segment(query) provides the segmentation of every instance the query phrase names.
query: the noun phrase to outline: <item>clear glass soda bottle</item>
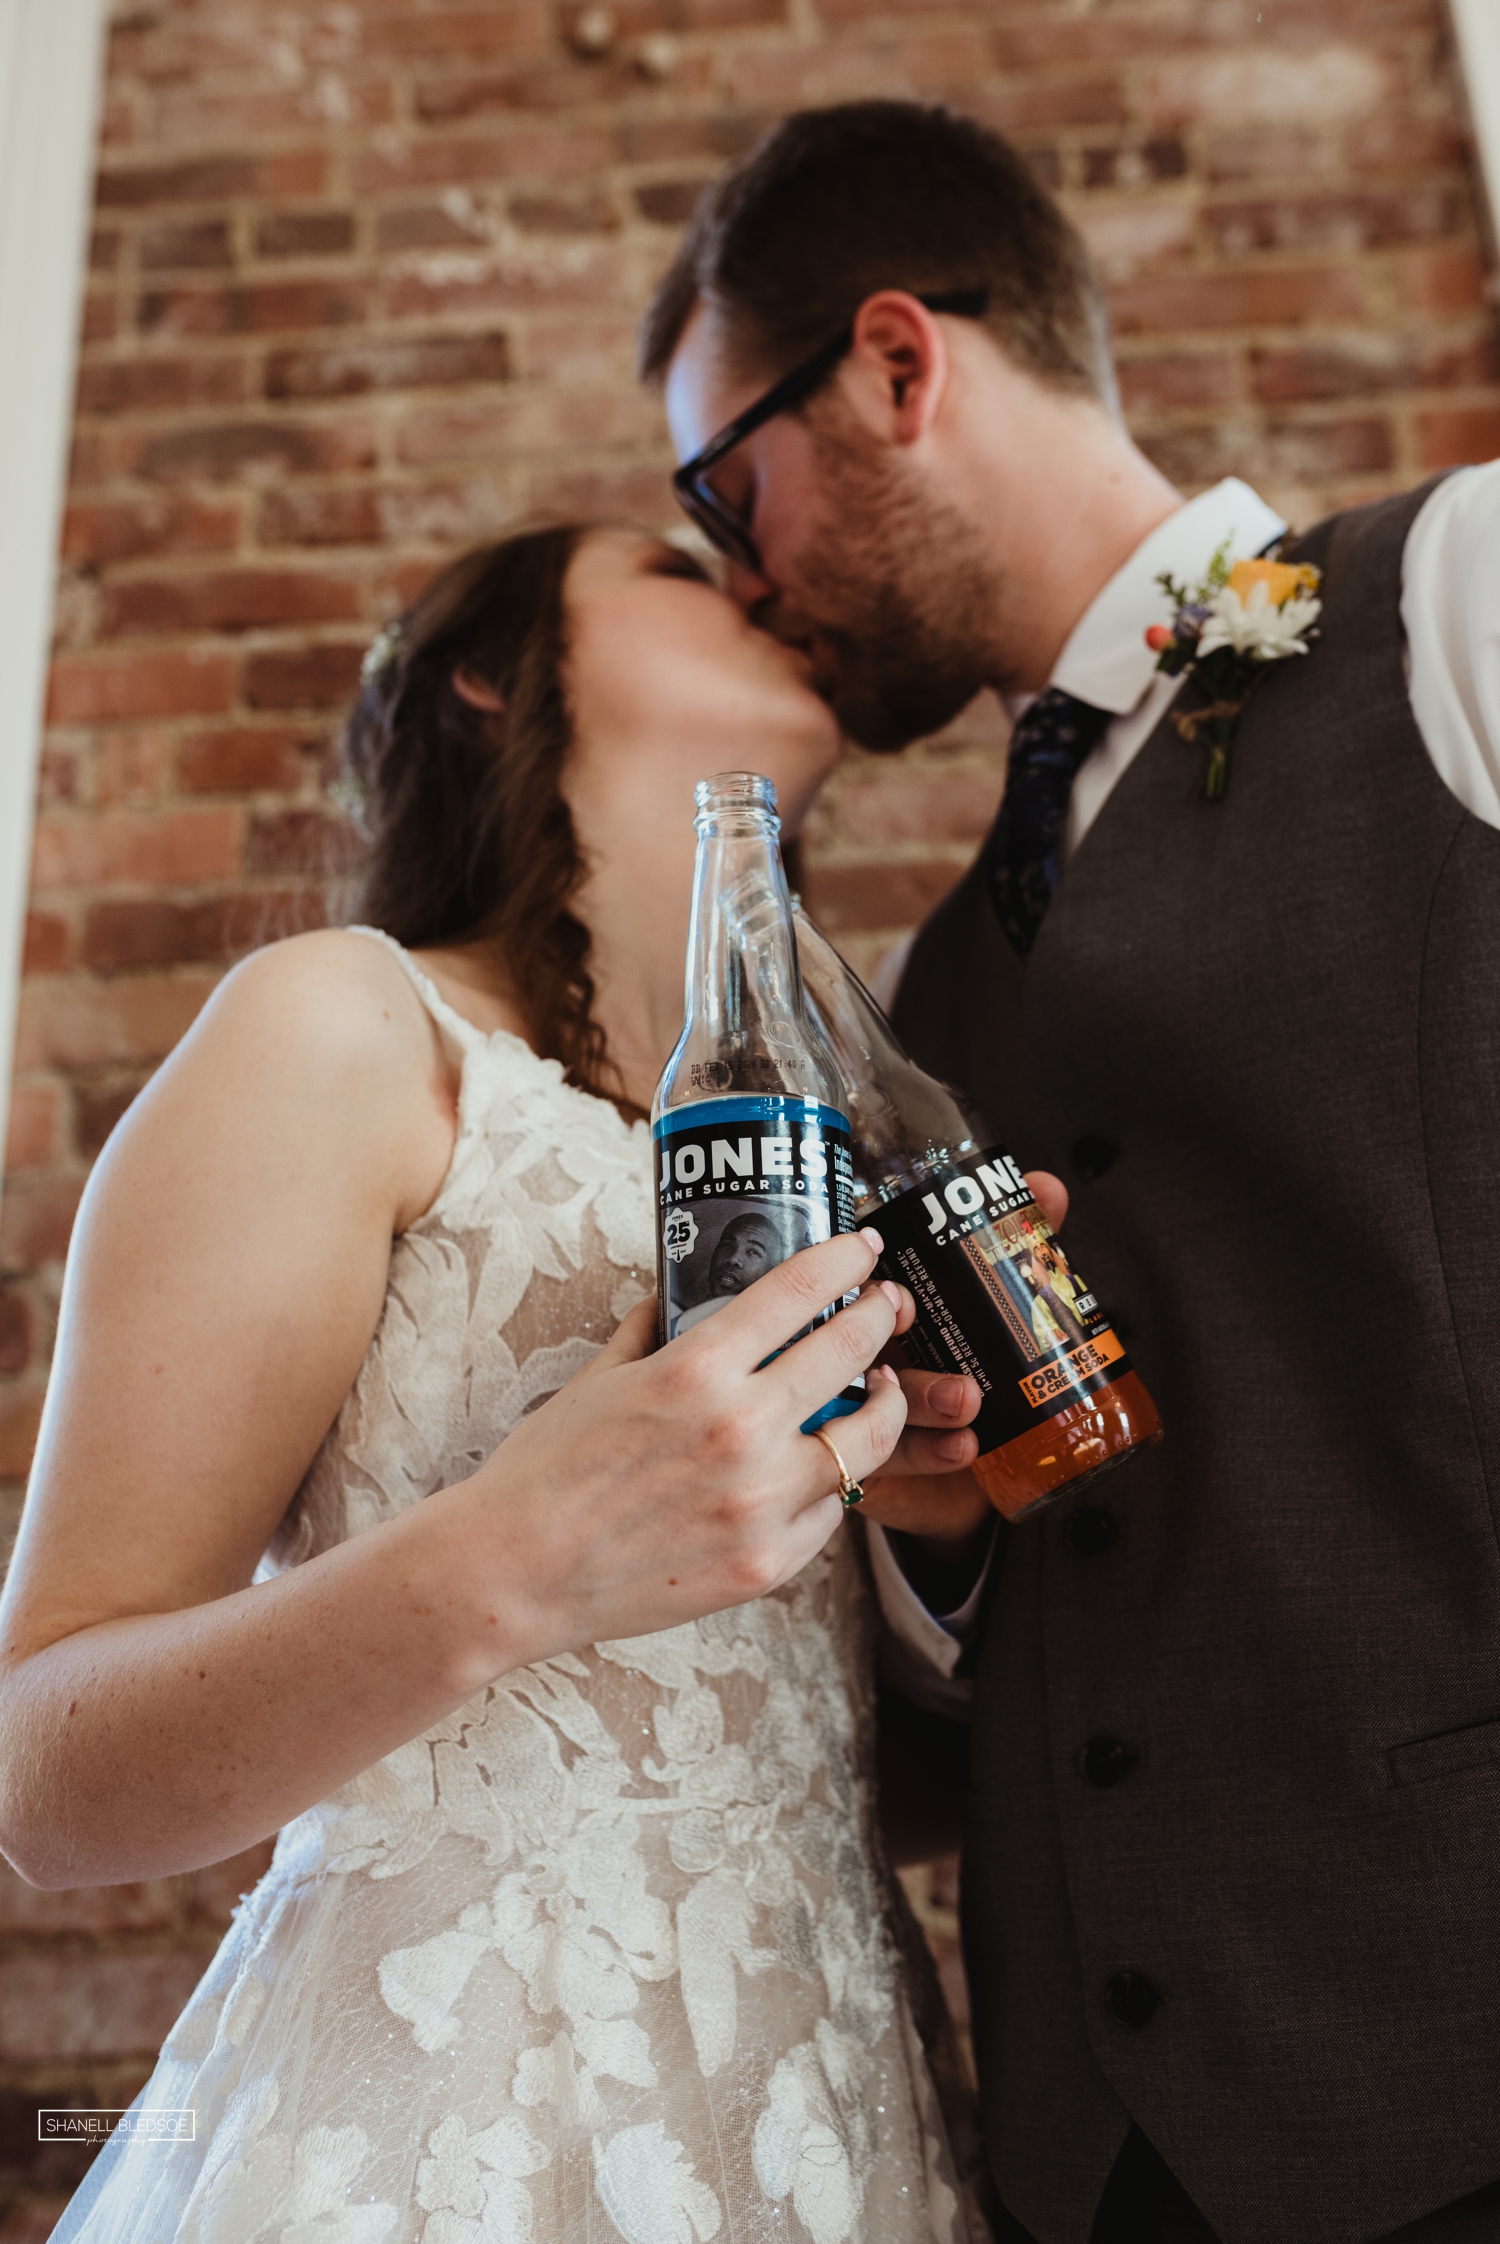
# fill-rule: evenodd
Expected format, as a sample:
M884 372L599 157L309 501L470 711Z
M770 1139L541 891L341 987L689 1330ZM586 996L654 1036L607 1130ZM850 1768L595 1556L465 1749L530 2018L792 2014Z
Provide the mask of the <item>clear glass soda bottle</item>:
M796 939L807 998L843 1074L853 1138L855 1220L874 1224L886 1242L881 1271L913 1293L917 1319L904 1344L922 1369L973 1375L984 1396L975 1426L981 1450L972 1470L1002 1515L1015 1520L1162 1437L1157 1408L1083 1277L1073 1269L1007 1151L980 1143L957 1098L909 1058L881 1009L798 903L795 910Z
M684 1029L655 1090L651 1122L658 1210L658 1297L662 1340L670 1341L718 1312L761 1275L803 1248L854 1228L850 1130L841 1075L823 1036L807 1015L779 846L774 785L759 775L727 772L700 782L695 790L697 849L686 977ZM863 1380L831 1399L803 1424L805 1432L862 1405ZM813 1322L819 1324L845 1304L835 1302Z

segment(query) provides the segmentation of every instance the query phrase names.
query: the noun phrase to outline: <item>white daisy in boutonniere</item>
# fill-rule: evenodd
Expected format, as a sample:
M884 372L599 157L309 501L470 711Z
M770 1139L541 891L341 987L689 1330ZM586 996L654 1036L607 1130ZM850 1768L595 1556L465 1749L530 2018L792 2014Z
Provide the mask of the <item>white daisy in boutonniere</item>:
M1157 579L1175 609L1171 625L1154 625L1145 633L1147 645L1158 655L1157 669L1171 676L1192 676L1209 697L1206 707L1172 713L1174 726L1189 743L1202 742L1208 753L1203 792L1207 801L1221 801L1228 787L1230 753L1238 721L1250 694L1269 663L1308 653L1321 607L1317 593L1321 578L1315 567L1267 558L1241 561L1229 566L1228 541L1215 553L1201 585L1191 590L1165 573Z

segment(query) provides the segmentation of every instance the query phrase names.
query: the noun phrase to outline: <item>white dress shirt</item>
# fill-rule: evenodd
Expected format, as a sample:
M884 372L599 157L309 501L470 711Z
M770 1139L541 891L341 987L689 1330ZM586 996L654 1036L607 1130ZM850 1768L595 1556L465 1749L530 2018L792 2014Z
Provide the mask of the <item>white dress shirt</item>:
M1414 716L1435 770L1457 800L1484 822L1500 829L1500 461L1456 471L1435 488L1412 524L1403 553L1401 603L1408 682ZM1149 535L1099 593L1071 633L1048 682L1115 714L1099 744L1081 766L1070 799L1064 858L1073 854L1122 776L1162 719L1182 682L1158 673L1143 634L1151 624L1170 621L1170 604L1156 580L1163 570L1192 585L1201 580L1215 551L1228 539L1230 561L1255 556L1286 526L1243 482L1230 478L1188 502ZM927 1611L906 1580L881 1529L869 1527L874 1580L888 1628L882 1656L891 1678L909 1695L941 1712L962 1713L969 1687L954 1672L976 1617L983 1578L958 1612L938 1618ZM882 1004L891 1003L910 949L910 939L882 960L871 985ZM1022 713L1030 696L1006 703L1013 720Z

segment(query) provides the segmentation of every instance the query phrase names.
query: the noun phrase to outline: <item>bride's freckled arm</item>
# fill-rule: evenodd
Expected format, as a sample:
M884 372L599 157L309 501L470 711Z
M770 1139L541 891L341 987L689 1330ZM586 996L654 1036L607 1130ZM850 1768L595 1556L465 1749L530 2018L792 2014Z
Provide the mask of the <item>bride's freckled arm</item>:
M28 1505L0 1618L0 1844L25 1875L46 1886L133 1879L210 1862L254 1840L425 1724L461 1694L450 1663L460 1569L443 1566L444 1521L414 1514L254 1588L253 1571L357 1373L384 1300L392 1232L438 1187L451 1143L435 1040L399 971L360 938L340 934L277 947L234 975L111 1143L86 1194L65 1289L57 1358Z

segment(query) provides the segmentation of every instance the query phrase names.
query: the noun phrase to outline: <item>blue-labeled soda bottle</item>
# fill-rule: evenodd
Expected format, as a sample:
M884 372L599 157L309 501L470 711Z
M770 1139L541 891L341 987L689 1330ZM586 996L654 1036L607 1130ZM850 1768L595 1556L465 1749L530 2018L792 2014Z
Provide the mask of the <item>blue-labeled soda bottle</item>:
M701 781L695 790L697 849L686 977L684 1029L655 1091L651 1120L658 1210L658 1297L662 1340L668 1343L718 1313L760 1276L805 1247L854 1228L850 1134L844 1087L829 1047L805 1008L781 851L774 785L759 774L725 773ZM862 1379L826 1401L803 1425L806 1432L862 1405ZM845 1303L834 1301L813 1322L819 1325Z

